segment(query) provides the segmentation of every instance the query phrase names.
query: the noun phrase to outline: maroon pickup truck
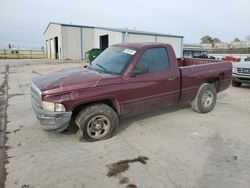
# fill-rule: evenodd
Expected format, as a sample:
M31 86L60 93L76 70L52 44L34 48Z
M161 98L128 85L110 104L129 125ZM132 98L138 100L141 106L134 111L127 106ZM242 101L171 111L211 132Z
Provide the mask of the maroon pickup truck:
M207 59L191 59L185 58L177 59L172 47L168 44L150 43L133 43L131 44L118 44L110 47L95 59L90 66L82 67L53 73L33 79L31 86L31 96L32 106L37 117L45 130L54 130L61 132L67 128L71 119L74 118L76 123L83 138L89 141L94 141L111 137L114 133L118 126L119 118L146 112L158 108L189 102L191 103L194 110L201 113L206 113L212 110L216 104L217 93L228 88L231 82L232 68L231 63Z

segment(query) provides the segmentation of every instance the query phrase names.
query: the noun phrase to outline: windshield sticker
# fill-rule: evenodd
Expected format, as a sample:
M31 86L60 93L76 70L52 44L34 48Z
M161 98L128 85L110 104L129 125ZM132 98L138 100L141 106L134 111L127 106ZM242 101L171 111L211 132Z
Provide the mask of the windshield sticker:
M132 55L133 55L137 52L135 50L127 49L126 49L122 52Z

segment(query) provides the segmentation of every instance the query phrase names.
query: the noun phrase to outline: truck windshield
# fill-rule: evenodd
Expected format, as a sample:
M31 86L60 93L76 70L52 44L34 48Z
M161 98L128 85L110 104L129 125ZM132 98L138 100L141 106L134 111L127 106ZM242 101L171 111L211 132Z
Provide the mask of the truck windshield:
M128 64L136 52L135 50L126 48L124 47L110 47L107 49L98 56L92 63L91 67L97 70L102 71L107 73L116 74L121 74L124 69Z

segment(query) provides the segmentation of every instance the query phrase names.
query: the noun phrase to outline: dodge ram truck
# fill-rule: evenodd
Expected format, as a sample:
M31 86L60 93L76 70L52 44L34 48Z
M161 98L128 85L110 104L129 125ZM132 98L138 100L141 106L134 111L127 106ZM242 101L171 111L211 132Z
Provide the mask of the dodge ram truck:
M232 72L232 63L208 59L204 59L176 58L175 53L171 45L158 43L132 43L128 44L120 44L114 45L108 48L93 61L91 65L48 74L33 79L31 85L31 101L33 109L44 130L54 130L60 132L67 128L71 119L74 120L79 128L78 132L86 141L95 141L111 137L115 132L118 127L119 119L122 118L174 105L190 102L194 111L205 113L209 112L214 108L217 97L217 93L228 88L231 82Z

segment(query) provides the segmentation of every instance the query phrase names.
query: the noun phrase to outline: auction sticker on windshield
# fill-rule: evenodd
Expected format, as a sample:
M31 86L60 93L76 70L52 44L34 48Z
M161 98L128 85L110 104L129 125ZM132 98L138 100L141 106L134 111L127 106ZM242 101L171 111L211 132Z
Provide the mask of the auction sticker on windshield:
M132 55L133 55L137 52L135 50L127 49L126 49L122 52Z

